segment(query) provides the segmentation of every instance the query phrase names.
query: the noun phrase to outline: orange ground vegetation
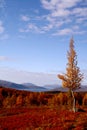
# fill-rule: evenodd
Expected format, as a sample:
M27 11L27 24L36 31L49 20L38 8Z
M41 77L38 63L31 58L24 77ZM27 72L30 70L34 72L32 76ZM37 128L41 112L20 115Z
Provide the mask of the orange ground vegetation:
M86 110L83 112L78 112L74 113L66 110L60 110L56 108L52 109L53 108L43 107L34 107L30 108L16 108L10 109L12 108L7 108L2 110L1 108L0 113L0 130L86 130L87 128L87 110Z
M67 102L68 98L67 93L48 93L50 92L42 93L37 93L22 91L15 90L1 87L0 90L0 130L86 130L87 128L87 93L75 93L77 111L76 113L72 112L69 110Z

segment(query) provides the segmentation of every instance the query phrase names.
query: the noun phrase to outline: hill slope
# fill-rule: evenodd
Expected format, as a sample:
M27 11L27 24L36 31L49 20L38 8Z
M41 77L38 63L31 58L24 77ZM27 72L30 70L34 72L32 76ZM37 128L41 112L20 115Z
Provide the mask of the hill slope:
M47 89L43 87L40 87L30 83L18 84L15 83L2 80L0 80L0 86L8 88L11 88L19 90L25 90L34 92L47 91Z

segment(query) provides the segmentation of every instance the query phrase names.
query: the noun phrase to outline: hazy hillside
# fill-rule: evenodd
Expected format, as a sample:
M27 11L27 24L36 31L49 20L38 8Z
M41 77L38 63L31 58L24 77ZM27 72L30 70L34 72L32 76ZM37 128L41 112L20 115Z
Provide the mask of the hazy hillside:
M52 88L51 91L55 91L66 92L68 91L68 88L64 88L59 86L58 87L54 86L53 90ZM77 92L87 92L87 86L81 86L82 87L73 91Z
M45 91L47 91L47 89L43 87L40 87L30 83L18 84L15 83L2 80L0 80L0 86L6 87L7 88L11 88L19 90L24 90L36 92Z
M44 87L41 87L31 83L25 83L21 84L25 86L26 88L27 86L27 90L28 89L31 91L47 91L48 89Z

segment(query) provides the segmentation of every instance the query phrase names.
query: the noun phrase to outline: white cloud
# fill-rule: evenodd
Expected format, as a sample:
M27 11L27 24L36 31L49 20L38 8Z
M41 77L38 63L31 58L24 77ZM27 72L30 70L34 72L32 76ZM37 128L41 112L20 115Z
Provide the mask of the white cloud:
M62 35L60 36L65 35L70 35L68 34L72 35L75 34L79 34L79 35L87 33L87 31L81 30L80 31L78 26L74 26L71 28L66 28L62 29L57 32L52 34L53 36Z
M81 17L76 19L76 23L78 23L81 24L79 23L87 24L86 21L87 21L87 17Z
M37 14L40 12L38 11L40 10L36 9L33 11Z
M34 24L30 23L29 25L28 23L28 29L33 30L33 29L37 31L38 31L38 27Z
M73 1L69 0L40 0L43 8L46 10L48 10L48 15L47 13L43 15L39 15L39 13L36 13L36 15L32 15L30 18L28 15L22 15L22 17L21 17L23 21L29 21L29 19L31 23L27 23L24 27L20 28L19 31L25 33L23 32L29 33L27 32L40 33L46 33L51 32L51 35L53 32L53 35L66 35L70 33L70 35L75 34L83 34L87 32L83 30L82 31L82 26L79 25L84 21L84 25L86 25L85 22L86 24L87 16L87 7L82 6L81 8L81 6L79 7L83 1L81 0L71 0ZM77 25L78 22L79 23L78 27L74 27L72 26ZM87 2L87 1L84 0L84 2Z
M37 26L33 23L29 23L25 29L21 28L20 30L19 28L19 32L24 32L22 33L26 32L27 34L27 32L40 33L44 33L44 29L43 31L40 27Z
M77 8L73 9L72 14L74 14L74 15L82 17L83 15L83 17L87 17L87 7L83 7L85 8Z
M8 57L4 56L0 56L0 61L9 61L11 59Z
M60 13L59 17L60 15L64 16L63 15L64 10L66 13L64 14L69 14L69 10L68 9L73 7L77 5L77 3L81 2L81 0L72 0L74 1L66 0L49 0L51 1L47 0L41 0L41 2L45 10L46 9L52 11L52 13L57 15L58 17L58 11Z
M25 15L21 15L21 20L26 22L30 20L29 16Z
M2 25L2 21L0 21L0 27Z
M2 10L5 6L5 1L4 0L0 0L0 7Z
M73 32L73 34L76 34L79 35L77 34L82 35L87 33L87 31L81 30L77 30L79 31Z
M53 25L51 24L50 23L49 25L43 26L43 29L42 27L43 31L48 31L53 28Z
M41 0L41 2L44 8L50 10L54 10L61 9L70 8L76 6L78 2L81 2L81 0L72 0L74 1L66 0Z
M0 34L4 32L4 27L2 26L0 26Z
M24 33L22 32L27 32L22 28L21 29L20 27L19 32Z
M73 1L69 0L41 0L42 5L44 9L50 10L50 13L52 17L66 17L74 14L75 12L75 14L80 13L80 15L84 15L83 14L85 15L87 11L86 12L86 8L78 8L76 7L78 3L79 5L79 3L83 1L81 0L71 0Z
M55 17L65 17L69 15L70 13L70 11L69 10L59 9L61 10L54 11L52 12L52 16Z
M3 33L5 29L3 25L2 21L0 21L0 34L2 34Z
M65 35L72 34L73 33L71 29L67 28L65 29L59 30L58 32L53 34L54 36L59 35Z
M5 40L9 38L9 36L5 31L5 26L4 28L3 23L4 22L0 21L0 40Z
M0 40L5 40L9 38L9 35L7 34L3 34L1 35L0 36Z
M62 22L60 21L65 21L60 25L68 24L68 22L71 22L72 25L72 20L75 18L76 21L73 22L76 22L78 18L77 19L78 15L81 19L81 17L85 17L86 19L87 15L87 7L78 7L78 4L81 4L83 1L81 0L71 0L73 1L69 0L41 0L41 1L43 8L50 11L49 15L47 16L47 20L52 24L56 23L55 24L54 26L56 26L57 22L60 23ZM65 31L68 32L68 31L71 32L70 30L61 30L60 34L62 33L64 34L65 33L66 35ZM86 3L86 1L84 1L84 2ZM81 20L80 18L79 21Z
M77 25L75 25L71 28L73 28L73 30L79 30L79 26Z
M41 0L42 6L46 9L51 10L55 7L51 4L49 4L51 3L47 0Z
M33 72L22 71L13 69L6 67L0 67L0 79L14 82L19 83L31 83L42 86L48 84L59 84L60 83L60 79L59 81L56 74L41 73Z
M58 71L56 74L44 73L41 72L41 73L34 72L22 71L11 68L5 67L0 67L0 78L1 80L5 80L17 83L31 83L41 86L52 84L59 84L57 85L61 84L61 82L57 77ZM87 70L84 71L83 69L84 77L84 79L82 83L83 84L87 84Z

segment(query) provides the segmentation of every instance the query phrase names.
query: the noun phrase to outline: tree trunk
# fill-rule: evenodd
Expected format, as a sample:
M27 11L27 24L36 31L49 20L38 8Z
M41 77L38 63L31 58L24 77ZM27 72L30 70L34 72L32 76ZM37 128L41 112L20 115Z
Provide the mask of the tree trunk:
M70 111L76 112L74 111L76 111L75 104L75 99L74 94L72 89L69 89L69 95L68 96L69 100L68 98L68 103Z
M73 99L73 103L72 106L73 104L72 111L75 112L76 112L76 110L75 106L76 108L75 103L75 98L73 90L71 90L72 95Z

